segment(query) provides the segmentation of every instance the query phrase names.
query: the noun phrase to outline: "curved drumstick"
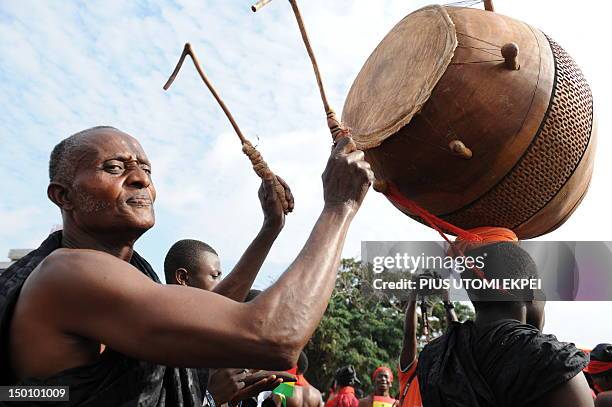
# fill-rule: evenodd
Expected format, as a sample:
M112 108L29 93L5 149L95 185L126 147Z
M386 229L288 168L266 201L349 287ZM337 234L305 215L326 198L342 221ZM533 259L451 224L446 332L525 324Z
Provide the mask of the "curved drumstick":
M201 78L223 110L239 138L242 145L242 150L249 159L256 174L264 180L274 179L274 186L276 194L283 207L285 214L291 211L286 197L285 190L283 186L271 170L259 152L243 134L233 116L224 102L221 98L203 70L199 61L192 48L190 43L186 43L176 67L163 87L165 91L171 86L179 72L187 55L190 56Z

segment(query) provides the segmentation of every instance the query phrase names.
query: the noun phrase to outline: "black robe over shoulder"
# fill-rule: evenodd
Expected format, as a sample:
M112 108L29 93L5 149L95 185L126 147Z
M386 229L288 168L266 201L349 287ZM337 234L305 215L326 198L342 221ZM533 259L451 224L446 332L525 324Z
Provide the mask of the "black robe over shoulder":
M201 407L202 401L198 377L194 370L183 368L173 368L133 359L108 348L101 355L97 361L89 365L69 369L43 380L31 378L16 382L10 370L8 350L9 327L14 308L22 286L27 278L43 259L55 250L61 247L61 231L52 234L35 250L5 270L0 276L0 385L47 386L69 386L70 402L28 402L28 406L67 407L80 406L97 407ZM159 279L148 262L134 252L130 263L154 281L160 283ZM11 405L6 402L0 402L0 406ZM22 401L14 405L24 405Z
M538 400L554 387L566 382L581 372L588 362L587 356L572 344L559 342L554 335L545 335L531 325L522 324L515 320L502 320L477 330L473 322L453 323L448 332L428 344L420 354L417 374L424 407L520 407L535 406Z

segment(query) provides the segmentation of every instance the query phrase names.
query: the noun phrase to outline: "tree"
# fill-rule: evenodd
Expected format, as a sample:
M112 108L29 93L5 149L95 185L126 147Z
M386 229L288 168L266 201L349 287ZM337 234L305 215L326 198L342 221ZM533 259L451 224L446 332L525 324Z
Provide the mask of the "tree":
M334 291L325 314L319 326L305 349L310 362L307 377L311 384L323 391L328 391L336 369L346 365L354 365L365 392L371 391L371 374L377 366L386 365L396 371L402 344L404 317L406 303L393 296L377 296L363 289L370 282L371 272L362 266L360 262L353 259L343 259L341 264ZM442 303L435 303L430 313L429 324L432 337L441 335L446 328L445 313ZM461 321L473 316L472 308L461 304L456 304L456 312ZM422 335L422 328L419 323L418 335L421 349L425 344L425 339ZM391 394L398 394L396 379Z

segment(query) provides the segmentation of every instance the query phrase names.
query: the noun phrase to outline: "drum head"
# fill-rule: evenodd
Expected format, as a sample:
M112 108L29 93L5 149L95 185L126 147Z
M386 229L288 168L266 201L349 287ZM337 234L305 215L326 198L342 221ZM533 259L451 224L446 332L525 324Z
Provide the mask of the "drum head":
M373 52L358 75L350 90L343 109L342 122L351 128L353 138L360 149L366 149L378 146L387 138L408 124L429 98L433 89L445 72L450 63L457 45L457 38L454 25L447 12L442 6L432 5L413 12L400 21L387 35Z

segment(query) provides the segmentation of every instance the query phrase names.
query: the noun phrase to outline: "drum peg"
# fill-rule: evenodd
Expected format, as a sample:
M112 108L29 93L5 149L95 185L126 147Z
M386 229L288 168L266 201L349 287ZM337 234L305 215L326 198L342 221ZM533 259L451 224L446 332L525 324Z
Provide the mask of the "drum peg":
M465 145L462 141L458 140L454 140L449 143L449 147L452 153L457 156L467 160L472 158L472 151L467 147Z
M506 67L511 70L520 70L520 65L518 60L519 50L519 46L515 43L506 43L501 49L501 53L504 59Z

